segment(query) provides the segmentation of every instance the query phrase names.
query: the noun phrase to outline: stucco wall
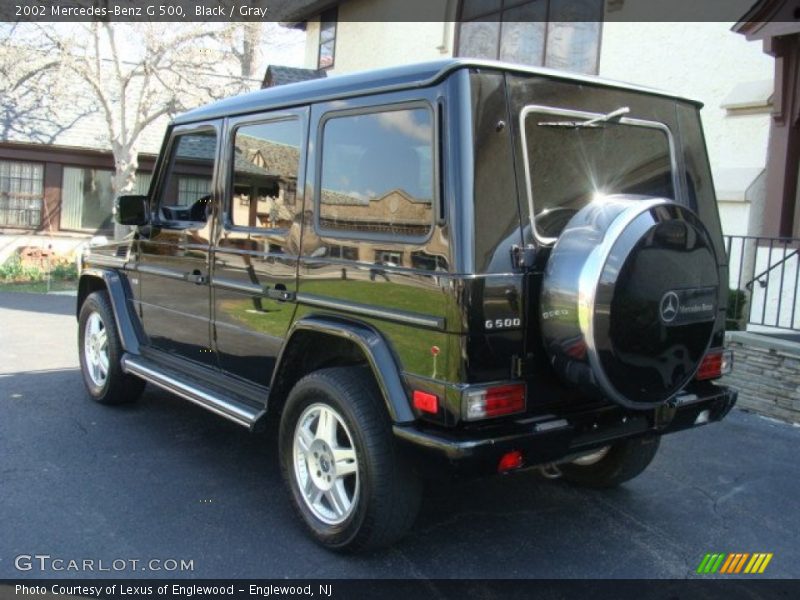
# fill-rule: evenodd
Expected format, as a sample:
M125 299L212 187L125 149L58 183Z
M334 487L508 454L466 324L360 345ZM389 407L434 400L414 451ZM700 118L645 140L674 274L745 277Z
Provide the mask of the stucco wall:
M774 59L763 53L760 43L748 42L744 37L729 30L734 23L632 23L608 22L604 24L599 76L662 88L701 100L705 105L701 112L711 160L714 166L736 167L761 166L765 164L769 118L766 114L731 116L720 105L737 83L773 78Z
M773 79L774 60L763 52L760 44L751 42L729 30L734 23L634 23L608 22L604 24L599 75L607 78L628 81L669 90L701 100L705 105L701 113L712 169L718 170L765 168L770 120L769 109L765 107L757 111L727 110L720 105L738 83ZM724 233L734 235L747 234L750 202L745 202L742 188L742 197L734 201L724 201L719 204Z
M441 0L431 0L420 10L415 7L417 22L391 21L401 18L404 10L402 3L376 2L372 0L351 0L339 6L334 68L329 69L329 74L341 73L438 59L453 55L453 22L447 22L448 3ZM319 18L308 22L307 30L305 67L316 68L319 33Z

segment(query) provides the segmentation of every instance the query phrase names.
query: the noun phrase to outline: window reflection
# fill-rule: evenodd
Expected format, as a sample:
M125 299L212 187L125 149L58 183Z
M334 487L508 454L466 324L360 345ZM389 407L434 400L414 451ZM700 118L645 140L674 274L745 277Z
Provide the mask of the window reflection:
M669 138L663 129L611 122L589 127L574 126L582 120L566 116L532 112L528 114L525 122L527 145L527 156L531 171L532 194L537 232L547 238L557 237L572 216L600 194L637 194L653 197L674 198Z
M603 14L603 0L502 0L463 0L461 4L461 15L458 34L457 56L500 60L535 66L543 66L590 74L597 74Z
M302 135L300 122L296 119L243 126L237 129L234 142L233 179L233 192L230 205L230 217L234 226L253 228L291 228L295 212L297 180L298 176Z
M179 135L176 140L169 170L162 191L160 207L162 217L169 221L179 221L206 222L210 213L211 190L216 150L216 133L212 130Z
M347 232L409 237L424 237L431 229L433 217L433 125L430 110L418 108L330 118L325 124L323 134L320 212L320 225L323 229Z

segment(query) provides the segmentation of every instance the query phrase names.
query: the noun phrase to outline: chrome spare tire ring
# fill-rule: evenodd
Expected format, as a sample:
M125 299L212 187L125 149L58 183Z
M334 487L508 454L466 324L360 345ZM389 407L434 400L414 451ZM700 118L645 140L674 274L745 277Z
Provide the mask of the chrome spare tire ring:
M94 310L86 320L84 331L83 348L85 363L85 368L91 382L96 386L100 388L104 387L108 378L109 366L109 351L107 331L101 315Z
M295 481L306 505L316 518L328 525L337 525L347 520L354 510L358 500L360 483L358 459L352 435L340 414L328 404L314 403L304 410L297 422L294 433L293 445Z

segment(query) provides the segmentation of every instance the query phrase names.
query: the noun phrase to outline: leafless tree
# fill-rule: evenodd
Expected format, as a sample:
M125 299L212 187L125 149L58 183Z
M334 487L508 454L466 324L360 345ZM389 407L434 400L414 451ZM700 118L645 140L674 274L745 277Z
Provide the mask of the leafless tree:
M52 25L30 24L24 27L7 27L0 39L0 116L7 140L11 129L37 141L52 143L61 128L94 111L99 112L105 125L100 141L112 150L115 166L113 185L115 194L123 194L134 189L142 133L159 120L212 100L257 88L265 26L261 23L131 23L94 22Z
M283 49L297 42L298 32L281 26L274 22L251 21L239 23L228 29L229 38L224 41L225 47L229 49L239 68L238 74L245 79L262 79L265 71L265 63L272 61L271 52Z

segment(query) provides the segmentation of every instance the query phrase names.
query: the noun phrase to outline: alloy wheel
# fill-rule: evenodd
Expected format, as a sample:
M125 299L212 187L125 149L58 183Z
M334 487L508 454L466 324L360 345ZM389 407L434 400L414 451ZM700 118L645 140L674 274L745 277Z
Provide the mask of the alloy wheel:
M306 505L315 517L327 524L334 525L344 522L352 513L357 503L359 492L359 466L353 438L341 415L328 404L316 403L306 408L300 417L295 428L293 445L294 457L294 473L298 487Z
M92 312L86 321L84 335L83 349L87 373L93 384L100 388L106 384L109 368L109 352L106 326L98 312Z

